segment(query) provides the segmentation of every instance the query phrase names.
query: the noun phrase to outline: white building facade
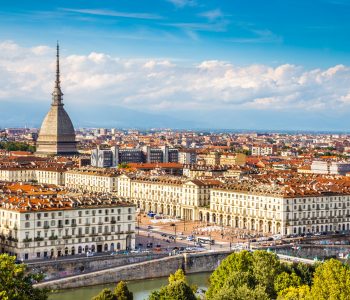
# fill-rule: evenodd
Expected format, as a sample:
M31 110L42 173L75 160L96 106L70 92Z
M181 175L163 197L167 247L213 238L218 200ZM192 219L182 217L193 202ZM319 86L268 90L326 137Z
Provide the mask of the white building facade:
M0 245L1 253L8 253L12 255L16 255L19 260L36 259L69 255L83 254L89 251L97 252L114 251L121 249L135 249L135 205L121 202L116 199L91 199L81 197L76 199L70 198L49 198L33 199L23 203L21 199L14 201L2 199L0 209Z

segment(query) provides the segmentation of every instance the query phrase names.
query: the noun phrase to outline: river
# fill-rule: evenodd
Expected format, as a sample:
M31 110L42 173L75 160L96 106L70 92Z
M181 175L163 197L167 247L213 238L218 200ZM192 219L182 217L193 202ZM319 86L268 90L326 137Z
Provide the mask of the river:
M49 300L90 300L94 296L98 294L103 288L109 288L113 291L115 284L105 284L107 285L102 285L65 290L55 293L50 294ZM151 291L158 289L162 286L167 284L167 278L159 278L155 279L151 279L139 281L132 281L127 283L129 290L133 292L134 296L134 300L143 300L147 298ZM196 274L187 275L188 282L191 284L196 284L199 289L206 289L208 285L208 279L211 273L200 273Z

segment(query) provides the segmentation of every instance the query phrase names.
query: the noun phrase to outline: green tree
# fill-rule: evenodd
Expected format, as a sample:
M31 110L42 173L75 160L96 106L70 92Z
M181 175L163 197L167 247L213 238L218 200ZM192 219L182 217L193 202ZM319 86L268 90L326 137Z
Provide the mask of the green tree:
M7 300L17 299L20 300L43 300L48 298L48 290L35 288L33 287L33 283L41 281L43 278L43 276L39 274L33 274L26 271L26 266L23 264L16 264L15 262L16 258L14 256L10 256L6 254L0 254L0 299Z
M244 285L253 292L257 286L262 287L269 297L274 297L276 294L274 288L274 282L276 277L282 272L282 268L276 255L265 251L256 251L253 253L246 251L240 251L242 252L232 254L222 261L219 267L214 271L210 277L210 284L206 293L207 299L213 299L220 291L224 286L228 289L232 287L236 289Z
M116 295L116 300L133 300L133 293L129 291L127 286L125 282L124 281L120 281L117 285L114 291L115 297Z
M252 266L253 270L253 274L256 284L259 284L266 288L266 292L272 297L275 296L274 285L275 278L279 275L282 271L281 265L277 255L270 253L266 251L254 251L253 255Z
M169 278L168 279L169 283L171 283L177 281L181 281L186 282L186 277L183 270L182 269L178 269L174 274L170 274Z
M301 285L303 286L295 287L290 287L280 292L278 297L277 300L308 300L319 299L317 298L312 298L312 296L310 292L310 287L307 285Z
M93 300L116 300L116 298L112 291L111 290L106 288L107 289L104 289L96 296L91 299Z
M350 299L350 273L349 266L343 264L335 259L331 259L320 265L316 269L313 280L313 284L311 288L311 292L312 296L316 299L323 300Z
M149 296L148 300L196 300L195 291L190 287L182 270L177 270L174 274L170 274L168 281L170 281L168 285L163 287L158 291L153 291Z
M244 285L236 287L230 286L232 287L226 287L228 286L223 287L218 293L213 296L213 298L209 298L207 299L216 300L268 300L270 299L269 295L265 292L265 288L259 285L257 286L253 289L248 286L249 285L244 284Z
M113 293L110 289L104 289L96 296L91 299L93 300L133 300L133 293L129 291L127 286L125 282L124 281L120 281L115 288Z
M316 266L317 265L312 265L301 263L297 263L299 264L293 264L292 267L292 272L294 272L301 278L302 284L307 284L305 285L311 286L312 285L312 281Z
M274 283L274 288L277 293L279 293L284 290L290 287L297 287L301 285L302 281L300 277L294 273L294 272L290 274L286 272L283 272L277 276Z
M26 151L35 152L35 147L25 143L19 142L0 142L0 149L4 149L8 151Z
M231 280L237 276L234 276L238 273L241 274L245 274L244 278L252 278L252 254L247 251L242 251L238 253L234 253L230 255L222 261L220 265L211 275L209 280L210 284L208 289L206 293L207 298L210 299L214 297L220 290L225 284L227 279Z
M128 169L131 167L125 162L121 163L118 165L118 168L123 169Z

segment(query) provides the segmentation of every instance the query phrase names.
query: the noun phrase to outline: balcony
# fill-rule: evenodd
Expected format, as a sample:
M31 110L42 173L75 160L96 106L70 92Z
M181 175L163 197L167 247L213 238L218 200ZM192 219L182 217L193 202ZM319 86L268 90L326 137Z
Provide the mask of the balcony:
M51 236L50 235L49 240L57 240L58 238L57 234L56 236Z
M111 223L112 224L116 224L116 220L111 220L110 224Z
M63 228L63 224L58 224L58 228Z
M48 225L44 225L43 228L45 229L49 229L51 227Z
M77 224L76 223L72 223L71 226L72 227L77 227Z
M32 242L32 238L27 238L23 239L23 242L26 243Z
M42 241L45 239L42 237L36 237L35 236L34 241Z
M69 239L73 237L69 235L64 236L61 238L65 239Z

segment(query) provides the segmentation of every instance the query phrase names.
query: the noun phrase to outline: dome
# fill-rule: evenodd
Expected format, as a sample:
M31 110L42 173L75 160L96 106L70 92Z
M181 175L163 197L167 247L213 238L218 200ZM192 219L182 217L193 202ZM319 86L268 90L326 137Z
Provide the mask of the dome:
M42 155L70 155L77 154L77 151L75 137L75 131L73 125L69 116L63 107L62 98L63 94L60 87L59 58L59 49L57 44L57 54L56 77L55 86L52 94L53 100L50 110L45 117L40 128L37 144L37 154Z
M76 144L75 137L75 133L73 125L69 116L62 105L52 105L50 110L45 117L43 121L40 129L38 138L37 143L37 154L41 154L66 155L77 154Z
M63 107L64 106L51 106L50 110L45 117L42 123L39 133L38 142L47 140L61 142L59 141L70 142L75 142L75 133L73 125L69 116Z

